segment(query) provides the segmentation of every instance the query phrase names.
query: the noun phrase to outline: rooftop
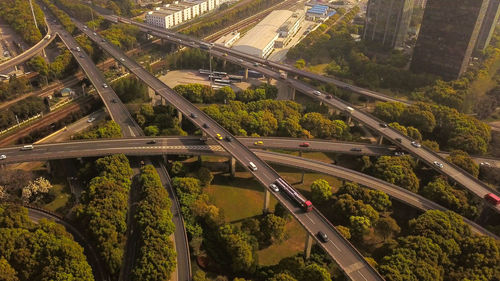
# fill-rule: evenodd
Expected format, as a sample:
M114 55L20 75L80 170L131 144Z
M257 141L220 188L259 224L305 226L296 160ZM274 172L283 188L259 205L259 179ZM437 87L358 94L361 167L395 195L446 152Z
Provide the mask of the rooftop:
M315 5L307 11L307 13L320 14L326 14L326 13L328 10L328 6L322 5Z
M275 10L266 17L253 28L249 31L239 40L233 46L241 46L245 45L254 47L260 49L265 48L269 43L272 40L276 37L279 27L284 23L292 16L293 12L288 10Z

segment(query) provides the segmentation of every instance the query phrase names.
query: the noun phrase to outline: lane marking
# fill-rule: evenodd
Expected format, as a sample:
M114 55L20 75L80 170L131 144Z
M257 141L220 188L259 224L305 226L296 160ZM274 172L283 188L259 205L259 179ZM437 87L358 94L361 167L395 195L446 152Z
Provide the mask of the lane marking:
M368 281L363 274L359 271L358 272L364 280Z
M339 247L331 240L328 241L331 242L336 249L340 252L343 252L339 249L341 248L337 248Z
M306 217L314 224L316 223L310 218L308 214L306 214Z

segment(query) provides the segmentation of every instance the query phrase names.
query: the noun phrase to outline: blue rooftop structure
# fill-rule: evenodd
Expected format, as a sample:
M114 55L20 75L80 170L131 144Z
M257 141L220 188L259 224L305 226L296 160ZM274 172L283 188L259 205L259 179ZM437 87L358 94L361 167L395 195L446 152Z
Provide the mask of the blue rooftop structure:
M328 10L328 6L322 5L315 5L306 12L310 14L325 15Z
M328 13L327 17L330 17L336 14L338 12L334 11L332 11Z

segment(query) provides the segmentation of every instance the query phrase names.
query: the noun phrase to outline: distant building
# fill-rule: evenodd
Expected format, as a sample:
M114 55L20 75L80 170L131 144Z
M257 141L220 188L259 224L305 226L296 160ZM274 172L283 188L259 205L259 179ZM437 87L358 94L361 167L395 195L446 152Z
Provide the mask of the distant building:
M70 88L65 88L60 91L60 95L63 97L72 96L76 93Z
M280 38L276 41L275 46L276 48L280 48L287 44L291 39L298 31L305 18L305 13L302 9L293 13L278 29L279 36Z
M182 2L176 1L171 4L166 4L161 7L157 7L152 11L148 12L145 17L145 22L150 25L163 28L170 28L179 24L190 20L206 12L212 11L221 4L226 2L229 0L187 0Z
M234 49L253 55L264 58L268 56L273 51L276 41L279 37L280 34L278 30L294 14L292 11L284 10L275 10L267 16L233 45Z
M318 21L319 20L326 20L328 16L329 7L325 5L320 5L318 4L311 7L311 8L307 10L306 16L308 20Z
M240 32L236 31L233 32L218 39L215 43L216 44L221 45L225 47L231 47L239 38L240 40Z
M423 72L430 73L438 75L447 80L457 79L462 74L466 71L472 52L475 47L480 29L482 23L488 7L489 0L462 0L459 5L456 0L428 0L425 8L421 27L414 51L411 66L411 70L418 73Z
M476 50L484 50L489 44L499 18L500 12L500 0L490 0L488 8L485 16L481 26L476 45Z
M363 39L376 42L389 48L393 48L402 46L406 37L413 9L413 0L369 0L367 7L367 9L363 34Z

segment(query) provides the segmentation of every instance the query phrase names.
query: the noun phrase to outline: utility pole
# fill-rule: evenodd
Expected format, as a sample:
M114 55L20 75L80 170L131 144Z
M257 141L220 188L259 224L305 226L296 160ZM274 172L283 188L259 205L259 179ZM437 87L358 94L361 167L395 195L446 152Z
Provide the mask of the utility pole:
M32 3L32 0L29 0L29 2L31 9L34 21L35 26L38 30L38 27L34 11Z

